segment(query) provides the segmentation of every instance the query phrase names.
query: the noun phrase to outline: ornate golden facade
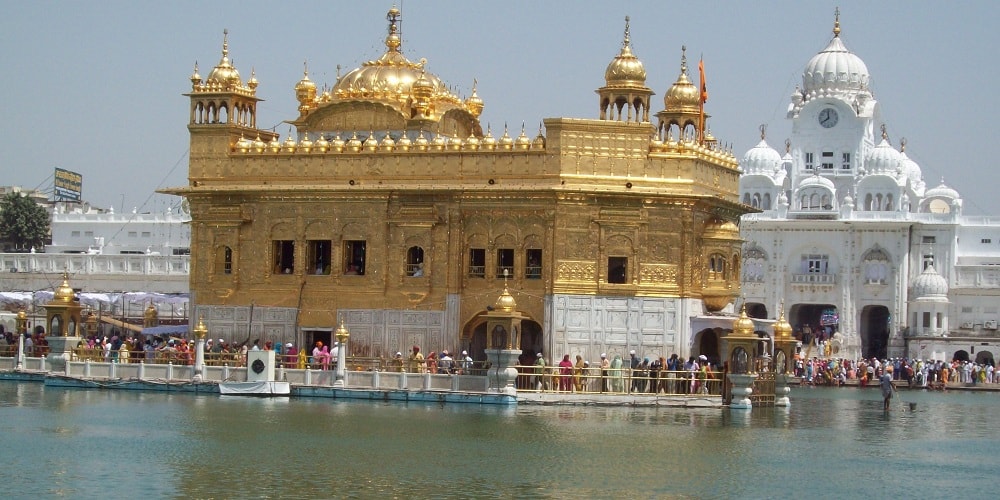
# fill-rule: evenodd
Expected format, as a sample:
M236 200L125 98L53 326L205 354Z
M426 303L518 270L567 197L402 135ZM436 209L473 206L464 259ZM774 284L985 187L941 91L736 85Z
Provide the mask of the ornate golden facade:
M746 210L738 201L738 161L700 131L698 91L689 92L686 60L654 124L649 121L651 90L645 86L645 69L631 50L627 25L621 52L605 70L606 85L599 89L600 119L546 118L537 134L504 130L497 136L478 122L484 103L476 93L464 100L452 94L422 61L414 64L402 55L398 31L399 11L389 11L385 55L341 76L330 90L320 92L306 74L294 89L299 103L292 133L284 139L256 127L257 78L244 82L229 61L227 38L220 63L205 80L192 74L189 186L166 191L188 198L192 219L191 293L211 331L251 304L258 310L293 311L294 321L265 330L277 341L311 342L328 336L342 317L352 334L352 354L385 355L419 344L428 348L480 351L485 341L485 314L506 283L525 317L523 349L580 353L596 358L597 353L642 348L646 351L687 353L691 335L687 317L721 309L739 295L739 238L735 223Z

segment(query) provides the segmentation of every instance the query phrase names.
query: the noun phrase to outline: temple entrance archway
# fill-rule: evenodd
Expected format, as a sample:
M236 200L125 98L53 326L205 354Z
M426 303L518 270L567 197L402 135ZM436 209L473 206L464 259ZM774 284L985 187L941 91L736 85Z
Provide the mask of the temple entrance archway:
M958 350L953 354L952 359L957 361L966 362L970 361L970 356L968 352L964 350Z
M839 330L839 312L836 306L829 304L794 304L789 308L788 321L792 325L794 334L801 340L804 346L817 345L821 341L827 340Z
M696 346L692 355L696 357L700 355L705 355L714 366L721 366L720 347L720 338L723 334L715 329L705 329L695 334L694 345Z
M867 359L875 357L882 359L887 358L889 336L890 314L888 308L884 306L864 306L861 312L860 331L860 336L862 348L862 356Z
M995 365L995 358L992 352L980 350L976 352L975 362L978 364L987 365Z
M762 303L758 303L748 302L746 305L746 310L748 317L752 318L761 319L768 319L768 311L766 306Z

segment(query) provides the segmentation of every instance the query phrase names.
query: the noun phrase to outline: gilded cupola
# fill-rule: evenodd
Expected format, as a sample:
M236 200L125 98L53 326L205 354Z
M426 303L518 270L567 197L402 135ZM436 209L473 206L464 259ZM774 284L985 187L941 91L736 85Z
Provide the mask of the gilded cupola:
M646 72L642 63L632 50L630 31L630 18L626 16L624 35L621 49L618 55L614 57L605 70L605 85L596 91L600 97L600 119L604 120L643 123L649 122L649 104L653 91L645 85Z
M366 61L356 68L340 76L330 90L319 98L304 87L305 77L295 88L300 115L294 123L300 132L348 134L352 132L366 133L372 130L409 131L425 130L429 132L453 134L460 137L483 136L478 118L483 108L482 100L473 87L472 96L464 100L456 95L439 77L427 71L425 58L413 63L402 53L401 12L395 6L387 12L388 32L384 40L385 51L378 59Z
M642 62L632 51L630 36L629 17L626 16L626 21L625 32L622 47L619 54L610 62L606 69L605 74L606 85L609 87L634 87L641 88L645 87L646 73Z
M692 112L698 112L700 103L700 94L697 86L689 80L686 56L686 46L682 46L682 53L680 73L676 81L668 90L664 97L664 106L665 110L675 112L681 111Z
M228 38L228 30L224 30L224 37L222 53L222 57L219 63L213 69L206 80L206 83L210 85L218 85L223 88L234 87L242 87L243 83L238 71L229 59Z
M67 272L63 272L62 278L63 280L61 285L55 290L53 302L73 302L75 299L75 290L69 285Z

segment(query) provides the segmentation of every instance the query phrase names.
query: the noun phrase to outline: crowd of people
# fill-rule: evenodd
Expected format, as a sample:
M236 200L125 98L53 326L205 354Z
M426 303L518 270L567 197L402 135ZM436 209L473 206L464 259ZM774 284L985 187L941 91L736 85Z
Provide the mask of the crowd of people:
M521 374L518 383L519 389L526 390L587 393L595 392L604 393L695 394L718 394L721 388L719 372L705 356L691 356L686 361L675 353L668 357L644 357L640 359L635 350L630 350L628 360L616 353L610 360L606 352L601 354L599 362L592 364L578 353L572 361L569 354L563 355L562 360L552 366L547 363L542 353L537 353L534 363L529 364L523 358L518 370Z
M795 363L794 374L800 378L802 384L838 386L856 382L861 387L876 383L883 373L891 372L893 381L901 381L912 387L939 389L946 389L949 384L991 384L1000 383L1000 374L996 373L996 367L991 361L981 362L955 359L951 361L895 358L881 359L876 358L853 360L836 358L824 359L814 357L807 360L796 358Z

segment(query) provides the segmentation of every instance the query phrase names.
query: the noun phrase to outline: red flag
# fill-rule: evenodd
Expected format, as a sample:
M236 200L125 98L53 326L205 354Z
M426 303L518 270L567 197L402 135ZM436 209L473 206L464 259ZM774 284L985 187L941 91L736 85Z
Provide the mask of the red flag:
M707 87L705 79L705 75L703 59L700 59L698 64L701 87L700 102L705 103L708 98L708 94Z

